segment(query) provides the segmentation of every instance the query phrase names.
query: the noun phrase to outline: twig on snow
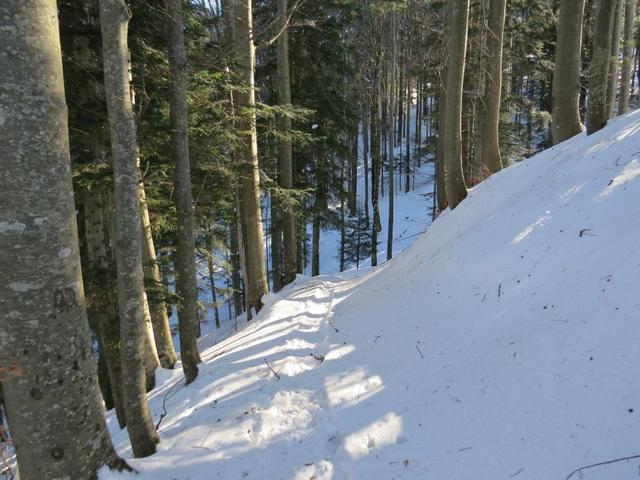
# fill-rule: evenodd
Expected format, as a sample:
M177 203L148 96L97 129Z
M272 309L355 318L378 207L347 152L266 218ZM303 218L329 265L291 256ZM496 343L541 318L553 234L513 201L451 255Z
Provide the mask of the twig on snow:
M415 346L422 359L424 359L424 355L423 354L419 348L417 344Z
M266 358L265 357L264 361L267 366L279 381L281 378L275 371L268 362Z
M176 383L170 387L165 395L164 394L162 406L163 412L160 417L156 425L156 430L157 432L162 421L167 415L166 405L166 401L177 392L177 389L173 390L180 384Z
M633 455L635 456L623 457L607 461L601 462L586 466L581 467L575 470L569 474L566 478L566 480L570 480L575 474L580 473L584 470L596 467L601 466L617 463L619 462L632 460L636 459L640 459L640 455Z

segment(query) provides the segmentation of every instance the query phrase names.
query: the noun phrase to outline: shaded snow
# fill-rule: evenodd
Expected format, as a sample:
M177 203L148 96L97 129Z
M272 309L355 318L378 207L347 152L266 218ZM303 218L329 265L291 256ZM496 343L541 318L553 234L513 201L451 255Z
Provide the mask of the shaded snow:
M184 388L180 370L167 373L151 396L151 409L157 422L165 404L167 413L160 426L159 453L147 459L130 461L141 473L137 476L102 472L100 479L365 479L563 479L578 467L640 453L640 386L635 380L640 361L640 335L638 281L640 274L640 112L614 120L606 129L590 137L580 136L499 173L478 186L454 212L446 211L410 249L375 270L299 280L278 295L269 295L259 318L228 338L204 337L201 372L195 383ZM581 478L589 480L637 478L639 460L586 469ZM118 432L114 417L109 419L114 439L124 457L131 457L125 432Z

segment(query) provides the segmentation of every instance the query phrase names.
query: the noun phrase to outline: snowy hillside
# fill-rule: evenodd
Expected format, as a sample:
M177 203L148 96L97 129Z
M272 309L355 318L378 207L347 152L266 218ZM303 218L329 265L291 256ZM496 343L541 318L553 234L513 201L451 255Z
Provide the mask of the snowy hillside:
M166 372L164 382L152 393L151 406L156 422L161 416L159 453L147 459L130 461L141 473L129 476L103 471L100 478L176 479L382 479L493 480L514 478L520 480L565 479L579 467L640 454L640 386L638 382L640 325L640 112L618 119L592 137L581 136L509 168L478 186L454 212L445 212L415 244L392 261L362 274L301 279L277 296L271 294L259 319L224 341L209 335L203 342L201 374L193 385L184 388L181 371ZM590 480L637 478L640 459L589 468L570 477ZM114 417L109 424L123 455L130 457L126 432L118 432Z

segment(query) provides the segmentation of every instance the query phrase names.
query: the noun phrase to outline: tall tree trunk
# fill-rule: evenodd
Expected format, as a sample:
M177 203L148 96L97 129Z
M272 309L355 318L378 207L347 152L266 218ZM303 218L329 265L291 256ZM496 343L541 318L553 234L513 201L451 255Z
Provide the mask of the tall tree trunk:
M629 107L630 87L632 75L634 52L634 24L636 8L636 0L625 0L625 14L624 33L623 56L621 79L620 94L618 109L618 115L627 113Z
M289 49L288 28L285 24L288 13L288 0L278 0L278 13L279 21L284 27L277 44L278 78L279 104L286 105L291 105L291 87L289 57ZM296 276L297 241L296 234L296 218L290 209L285 210L279 209L278 214L281 221L281 226L283 237L284 275L284 285L291 283ZM292 143L290 138L285 138L280 144L278 171L278 178L280 187L286 190L293 189ZM283 133L290 134L292 126L290 117L283 116L280 120Z
M438 112L437 140L435 166L435 179L434 179L437 201L437 209L440 213L448 207L445 184L444 163L445 154L444 137L446 116L445 112L446 104L446 94L444 86L440 85L439 89Z
M253 315L253 309L257 313L262 307L262 298L268 291L264 253L264 244L262 226L260 183L255 108L255 92L254 77L255 55L252 8L252 0L238 0L236 4L236 23L235 27L238 44L238 64L245 89L237 94L237 103L240 111L249 111L245 116L239 118L240 131L246 132L242 137L243 144L237 152L240 175L240 191L241 217L246 269L245 276L245 296L248 319Z
M168 0L168 14L167 19L169 63L169 93L171 128L171 141L175 165L174 170L175 200L177 216L177 241L175 269L176 277L176 291L179 297L178 310L181 358L187 385L194 381L198 373L197 365L201 362L197 345L198 330L197 293L197 284L195 260L195 246L188 135L188 111L186 94L187 82L187 62L183 32L182 5L181 0Z
M368 102L364 102L363 107L363 124L362 128L363 132L363 147L364 155L363 153L364 175L364 206L366 223L368 227L370 222L369 201L369 124L369 109Z
M485 176L485 171L495 173L503 168L499 144L499 128L502 82L502 62L504 29L506 10L506 0L489 0L489 13L487 25L488 31L486 35L486 53L483 52L486 76L484 80L484 94L480 102L480 119L479 126L480 130L477 135L479 146L480 165L482 170L481 178Z
M283 248L282 250L283 238L283 234L281 226L281 219L279 203L274 194L270 195L270 202L271 220L270 224L272 267L272 288L274 292L280 291L284 285L283 279L282 258Z
M231 276L233 293L232 291L234 310L234 314L236 317L240 316L243 312L242 287L240 273L241 269L240 264L240 254L238 242L238 221L235 217L229 228L229 246L231 261Z
M612 34L610 64L607 82L607 92L606 109L607 119L612 119L614 107L615 106L619 69L619 58L620 42L622 19L622 15L624 11L624 0L616 0L616 9Z
M445 112L446 116L444 134L444 162L446 194L449 206L453 209L466 197L467 193L462 164L462 152L461 148L462 136L462 108L463 90L469 9L469 0L449 0L450 5L449 18L449 55L447 63L446 102Z
M139 191L143 234L142 245L143 271L147 290L152 292L148 300L155 343L160 363L163 368L172 369L177 359L176 353L173 344L166 304L164 300L165 291L163 286L152 234L151 225L143 182L139 182Z
M109 264L106 243L106 231L104 225L104 215L103 200L101 192L91 190L85 196L84 209L87 268L85 272L85 284L87 292L87 303L89 318L93 324L100 342L101 356L104 355L113 403L120 428L126 427L126 420L122 390L118 304L116 288L111 276L115 273L115 268Z
M352 217L356 217L358 213L357 195L358 191L358 163L359 151L357 127L352 139L352 151L349 160L350 175L349 204L349 212Z
M612 34L617 0L600 0L594 27L593 46L593 51L589 76L589 87L586 120L588 135L592 134L601 129L607 124L606 102L607 98L607 83L610 65Z
M578 134L582 131L579 106L582 34L585 3L585 0L560 0L560 5L558 17L556 54L553 81L553 109L552 128L554 145L559 143Z
M213 260L213 256L210 250L206 253L207 260L208 270L212 299L212 303L214 310L216 328L219 329L221 326L220 322L219 309L217 301L217 295L215 283L215 274ZM211 249L211 245L209 245L209 250Z
M16 450L21 480L32 480L63 478L94 478L103 464L115 466L119 461L113 448L104 419L88 327L82 279L71 175L68 130L56 2L52 0L25 0L0 3L0 42L4 49L0 95L2 99L3 121L0 146L3 170L0 180L0 217L6 220L0 233L0 286L3 312L0 318L0 363L3 367L2 399Z
M127 28L130 14L124 0L100 0L100 16L103 45L105 88L109 117L114 178L116 220L115 251L117 270L117 280L121 331L122 385L128 433L135 457L142 457L154 454L159 440L150 416L146 395L144 369L145 328L144 319L144 292L141 250L142 231L138 185L136 127L129 86L128 65Z
M408 194L410 190L411 172L410 143L411 137L410 133L411 121L411 82L407 73L406 84L406 119L405 158L405 185L404 192Z
M379 178L381 158L380 145L379 92L378 85L380 73L379 72L379 52L376 53L377 59L375 63L373 75L374 75L373 98L371 104L371 150L372 154L371 173L371 196L373 211L373 224L371 230L371 266L377 266L377 238L381 228L379 208L379 192L380 180Z
M393 112L395 112L394 97L396 86L397 44L396 35L396 12L390 12L391 33L391 54L388 63L387 99L388 107L387 130L388 180L388 220L387 243L387 260L391 259L393 255L394 225L394 200L395 194L394 190L395 182L394 162L395 124Z

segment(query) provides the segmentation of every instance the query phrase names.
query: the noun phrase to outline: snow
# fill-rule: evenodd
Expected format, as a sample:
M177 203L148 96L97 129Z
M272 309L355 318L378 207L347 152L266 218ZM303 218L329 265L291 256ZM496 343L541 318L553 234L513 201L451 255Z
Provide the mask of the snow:
M193 384L185 388L180 371L165 371L149 401L156 422L167 409L159 428L159 453L146 459L130 460L139 476L102 471L100 479L351 479L564 479L579 467L639 454L637 440L640 429L640 385L634 381L640 363L637 280L640 273L640 134L640 111L611 121L607 128L589 137L579 136L509 168L478 185L455 211L446 211L409 249L378 268L311 278L300 277L280 294L270 294L260 315L234 335L213 334L203 338L201 374ZM638 477L639 459L588 468L571 476L589 480ZM109 425L119 452L130 459L127 436L110 416Z

